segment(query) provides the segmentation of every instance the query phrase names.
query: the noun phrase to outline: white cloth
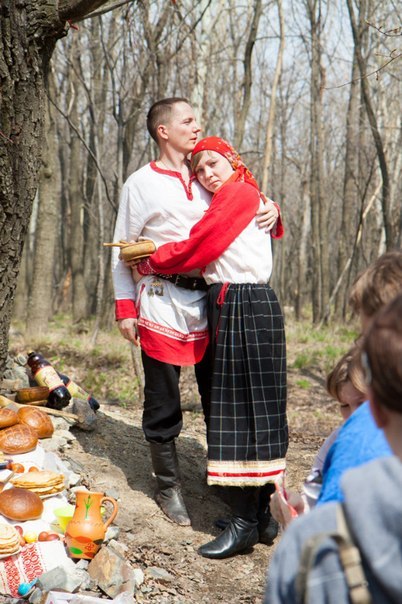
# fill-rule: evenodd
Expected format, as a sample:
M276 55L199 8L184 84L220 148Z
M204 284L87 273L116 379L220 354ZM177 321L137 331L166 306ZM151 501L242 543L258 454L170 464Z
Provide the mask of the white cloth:
M141 336L141 346L146 353L159 360L179 364L192 364L198 360L197 353L193 354L194 342L202 340L207 341L206 292L188 290L180 288L165 280L155 283L155 277L144 277L135 285L131 272L119 258L119 248L114 248L112 254L112 273L116 300L135 300L139 319L138 326L143 329ZM211 195L194 179L187 188L178 173L156 169L153 161L132 174L123 186L113 241L125 240L152 239L157 247L168 242L181 240L187 237L192 226L200 219L210 203ZM173 343L173 348L164 355L166 337ZM162 338L160 347L155 342L155 337Z
M203 276L208 284L217 283L257 283L261 284L268 283L272 270L272 251L270 234L259 228L254 216L248 226L240 233L229 247L220 255L218 259L206 266ZM264 207L264 203L261 201L260 208Z

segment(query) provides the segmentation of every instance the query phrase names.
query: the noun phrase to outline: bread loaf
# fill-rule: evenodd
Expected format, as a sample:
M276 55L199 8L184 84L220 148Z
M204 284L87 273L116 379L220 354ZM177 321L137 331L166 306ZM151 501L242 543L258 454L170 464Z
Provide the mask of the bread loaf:
M37 494L26 489L15 487L6 489L0 493L0 513L7 518L12 520L19 521L33 520L41 517L43 510L43 503L41 499Z
M35 430L28 426L23 424L17 424L13 426L0 431L0 450L4 453L13 455L27 452L32 450L36 447L38 440L38 436Z
M18 410L18 419L20 423L28 426L35 430L39 438L47 438L51 437L54 431L54 427L52 422L48 415L39 409L30 407L23 407Z
M18 419L17 413L13 410L8 408L0 408L0 429L6 428L16 424L19 420Z

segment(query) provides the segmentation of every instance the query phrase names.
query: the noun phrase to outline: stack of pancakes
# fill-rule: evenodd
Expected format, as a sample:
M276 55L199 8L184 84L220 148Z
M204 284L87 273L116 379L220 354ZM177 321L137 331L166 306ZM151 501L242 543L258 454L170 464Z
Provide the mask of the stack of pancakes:
M20 548L20 538L19 534L15 528L11 524L0 523L0 557L12 555L18 552Z
M41 497L46 497L57 494L63 491L66 487L63 474L62 474L47 470L41 470L37 471L32 471L14 477L11 481L14 486L17 487L23 488L36 493Z

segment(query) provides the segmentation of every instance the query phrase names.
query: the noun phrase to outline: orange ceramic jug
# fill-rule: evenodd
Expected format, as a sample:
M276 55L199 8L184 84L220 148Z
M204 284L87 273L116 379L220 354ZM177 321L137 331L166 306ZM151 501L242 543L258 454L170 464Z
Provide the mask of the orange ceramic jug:
M114 519L118 510L117 502L113 498L105 496L104 493L79 490L76 493L76 504L73 516L67 526L65 534L65 540L69 555L73 558L80 558L91 559L96 555L102 544L108 527ZM104 523L101 513L101 507L106 502L112 503L113 509L110 516Z

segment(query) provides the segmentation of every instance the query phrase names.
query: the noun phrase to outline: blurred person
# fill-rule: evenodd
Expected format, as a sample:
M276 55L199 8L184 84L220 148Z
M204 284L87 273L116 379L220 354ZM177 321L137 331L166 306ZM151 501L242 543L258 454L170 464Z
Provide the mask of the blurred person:
M376 460L349 471L342 477L341 486L344 496L344 503L329 503L294 521L286 531L274 555L269 569L264 604L340 604L352 602L383 604L402 602L402 575L398 570L402 565L402 516L401 512L402 486L402 293L393 300L373 317L362 344L362 360L369 399L370 411L379 430L383 431L393 453L391 456Z
M391 454L390 447L382 432L375 423L370 412L368 402L364 402L342 426L335 441L327 454L323 470L323 483L317 506L329 501L341 501L343 497L340 485L341 476L346 470L360 465L377 458ZM369 327L371 322L381 307L395 297L397 293L402 291L402 251L396 250L382 255L357 277L352 286L350 294L350 306L355 313L359 314L363 333Z
M309 475L304 483L302 493L287 490L285 501L280 488L271 497L270 507L272 515L279 524L284 528L298 515L306 513L316 505L322 485L322 475L325 459L341 428L341 423L325 440L315 458ZM326 383L327 392L339 403L339 409L344 423L351 415L365 400L365 388L362 371L359 362L360 350L359 343L355 343L339 360L327 376ZM286 509L290 506L293 510Z

